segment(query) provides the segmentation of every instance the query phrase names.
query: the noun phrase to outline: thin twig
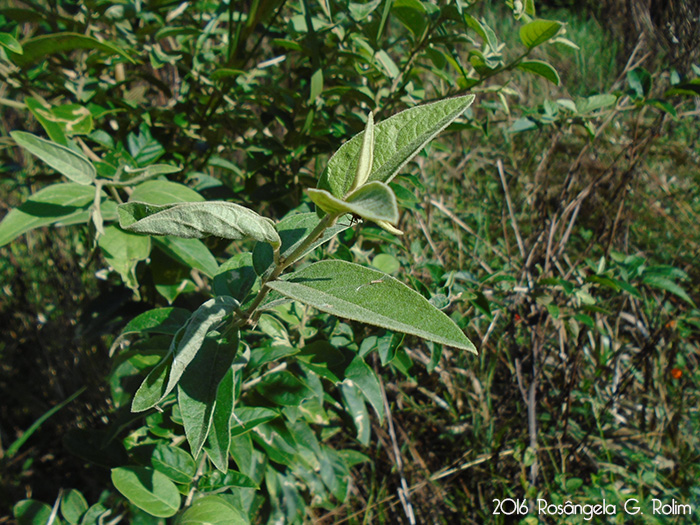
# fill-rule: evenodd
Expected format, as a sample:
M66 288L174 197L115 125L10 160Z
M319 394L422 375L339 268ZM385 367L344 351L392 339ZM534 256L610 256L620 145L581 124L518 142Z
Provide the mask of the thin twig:
M525 250L517 222L516 221L510 196L503 169L503 165L500 159L497 159L497 165L498 171L504 192L512 226L514 231L521 256L525 260Z

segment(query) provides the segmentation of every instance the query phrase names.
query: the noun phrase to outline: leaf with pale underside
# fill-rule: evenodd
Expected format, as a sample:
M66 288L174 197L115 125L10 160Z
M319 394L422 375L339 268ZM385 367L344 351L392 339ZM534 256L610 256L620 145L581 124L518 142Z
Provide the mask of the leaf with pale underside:
M333 315L416 336L442 344L476 353L474 346L455 323L444 313L435 307L421 295L387 274L352 263L338 260L316 262L276 281L268 282L269 287L285 296Z
M344 200L335 197L329 192L325 190L313 189L307 190L310 198L321 209L330 214L340 214L351 213L368 220L377 221L384 221L395 224L399 218L397 200L392 190L387 184L380 182L371 182L365 184L353 192Z
M261 216L249 209L233 203L218 201L196 202L156 205L139 202L129 202L118 207L120 225L123 229L137 233L156 235L172 235L184 238L202 238L211 235L235 240L249 238L279 246L280 240L272 221Z

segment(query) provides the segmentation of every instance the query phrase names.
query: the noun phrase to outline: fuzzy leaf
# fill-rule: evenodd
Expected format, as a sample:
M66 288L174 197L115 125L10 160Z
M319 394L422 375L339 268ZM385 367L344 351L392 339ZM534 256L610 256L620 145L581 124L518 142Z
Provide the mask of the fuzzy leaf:
M371 111L367 117L367 121L363 137L362 145L358 154L356 173L351 189L353 191L362 186L368 179L371 172L373 161L374 139L374 123Z
M205 202L153 205L141 202L129 202L118 207L119 218L121 227L132 232L154 235L172 235L185 238L201 238L212 235L234 240L249 238L279 246L281 242L272 221L261 216L249 209L234 203L211 201Z
M312 189L307 190L309 196L314 203L325 212L330 214L345 213L351 213L372 221L386 221L395 225L399 218L397 201L394 193L388 185L381 182L371 182L362 186L347 196L345 200L338 199L326 190Z
M233 422L233 412L235 397L235 389L234 372L233 368L229 368L220 383L218 387L212 420L212 425L204 448L209 458L217 469L224 474L228 471L228 466L229 450L231 442L231 430Z
M41 138L26 132L14 131L10 134L17 144L42 160L54 169L76 183L83 185L90 185L96 179L96 170L92 163L84 156L62 145Z
M268 283L269 287L285 296L337 316L412 335L443 344L476 353L475 347L449 317L435 307L422 296L391 276L356 264L338 260L314 263L279 280Z
M205 302L193 313L180 338L175 337L170 349L174 356L172 366L163 398L173 389L187 367L194 358L201 347L208 332L239 306L239 302L229 296L219 296Z
M238 335L229 341L221 341L211 337L206 338L180 378L178 386L178 401L186 434L192 453L195 458L199 455L211 428L216 402L219 385L229 370L238 349Z
M474 100L474 95L466 95L420 106L406 110L387 119L374 126L375 146L371 173L368 180L388 183L397 175L399 171L437 135L456 119L464 113ZM329 191L334 197L341 199L346 196L354 181L359 152L362 146L364 132L361 132L340 147L330 160L318 183L318 188Z

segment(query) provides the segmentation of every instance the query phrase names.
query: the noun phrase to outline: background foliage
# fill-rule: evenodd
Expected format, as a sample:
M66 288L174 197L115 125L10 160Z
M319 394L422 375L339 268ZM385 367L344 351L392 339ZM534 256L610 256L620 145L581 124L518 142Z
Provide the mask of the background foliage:
M410 338L400 342L386 333L304 309L262 318L251 341L283 341L298 349L320 332L340 352L360 353L379 378L387 403L367 408L350 393L333 401L353 406L372 424L362 431L332 412L327 429L301 422L293 430L323 444L323 453L292 446L283 425L262 423L279 441L264 450L282 474L298 471L298 460L323 455L340 468L322 491L310 476L289 490L283 482L251 476L224 480L193 462L176 413L135 418L124 408L157 356L139 350L109 358L109 350L128 322L147 309L170 307L191 311L228 284L217 267L243 268L238 253L254 247L208 238L190 255L155 239L139 253L114 253L122 245L114 208L102 207L105 234L94 244L97 220L87 224L90 195L61 222L79 226L2 230L0 322L5 328L0 343L0 453L0 515L31 523L60 501L56 515L70 523L93 523L102 514L132 522L158 522L122 496L133 477L182 475L180 490L241 496L264 484L264 498L245 507L252 523L275 518L323 523L486 522L510 522L493 514L493 498L546 498L554 503L670 499L700 507L698 441L698 233L698 111L697 22L674 2L625 10L626 3L547 3L378 1L366 3L259 0L244 5L234 2L11 2L0 9L3 205L8 213L42 189L61 181L60 175L16 146L8 132L25 130L86 153L102 178L138 177L124 170L163 164L183 167L179 172L156 174L160 198L167 178L171 200L230 200L277 219L309 205L303 190L315 186L331 153L361 129L368 109L378 122L408 107L469 91L478 97L463 119L406 167L394 188L401 208L400 239L368 223L349 228L311 258L353 260L394 275L450 314L480 350L478 356ZM520 30L534 18L554 21L547 44ZM263 346L254 365L268 371L289 362ZM254 402L265 374L246 377ZM167 348L166 333L151 337L148 350ZM291 406L295 399L282 399L262 390L274 406ZM163 494L167 514L180 493ZM220 500L199 500L194 505L223 505Z

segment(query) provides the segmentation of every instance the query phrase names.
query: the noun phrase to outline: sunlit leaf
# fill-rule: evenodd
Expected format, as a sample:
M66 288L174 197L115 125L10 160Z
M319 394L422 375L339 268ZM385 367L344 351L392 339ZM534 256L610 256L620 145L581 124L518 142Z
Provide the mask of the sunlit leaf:
M174 525L248 525L249 522L244 518L242 513L227 500L220 496L212 495L198 499L179 516Z
M394 224L399 220L398 207L394 193L388 185L381 182L371 182L362 186L347 196L345 201L335 197L329 192L324 190L312 189L307 190L308 195L317 206L329 214L343 214L350 213L371 221L384 221Z
M390 182L406 164L446 127L465 112L474 100L474 95L466 95L409 109L395 115L379 123L374 125L375 145L370 181ZM356 172L356 166L359 151L362 145L364 131L341 146L330 160L318 183L318 188L329 191L334 197L341 199L346 196L352 185Z
M531 49L540 45L546 42L555 36L559 32L563 25L561 22L542 19L537 19L521 27L520 32L520 36L521 40L525 46Z
M111 472L111 478L115 488L132 503L153 516L160 517L169 517L174 515L180 507L180 494L174 483L162 473L147 467L140 467L130 466L114 468Z
M120 224L122 228L132 232L154 235L171 235L184 238L201 238L212 235L234 240L250 238L276 246L280 246L280 240L272 221L261 216L249 209L234 203L212 201L203 202L154 205L141 202L129 202L118 207Z
M42 160L54 169L74 182L83 185L90 185L96 179L96 170L92 163L84 156L60 144L40 138L30 133L13 130L10 134L17 144Z
M290 298L337 316L413 335L446 345L476 353L475 347L449 317L432 305L422 296L391 276L353 263L336 260L317 262L275 281L268 283L269 287Z

